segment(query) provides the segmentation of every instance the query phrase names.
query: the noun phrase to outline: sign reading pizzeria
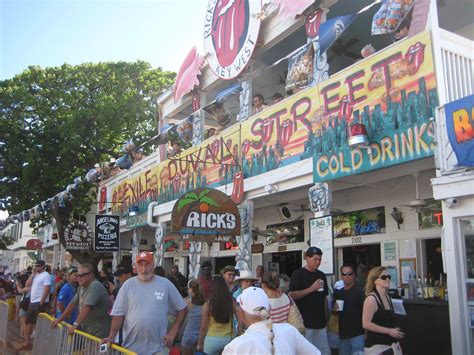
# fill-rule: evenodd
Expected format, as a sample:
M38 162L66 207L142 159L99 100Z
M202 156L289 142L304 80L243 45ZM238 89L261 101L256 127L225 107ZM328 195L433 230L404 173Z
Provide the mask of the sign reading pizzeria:
M96 215L95 222L95 251L99 252L114 251L119 251L119 216L111 215Z
M200 241L227 241L231 236L240 235L240 228L241 224L239 211L234 201L224 193L218 190L207 188L200 188L187 193L177 200L172 211L172 232L187 235L189 240Z
M213 72L219 77L226 80L232 79L238 76L246 67L253 53L258 37L260 26L260 18L258 15L262 12L260 0L209 0L205 18L204 31L204 41L205 51L209 54L208 61Z
M65 229L64 236L65 242L65 246L66 250L92 250L92 231L90 227L87 223L81 221L77 221L69 224Z

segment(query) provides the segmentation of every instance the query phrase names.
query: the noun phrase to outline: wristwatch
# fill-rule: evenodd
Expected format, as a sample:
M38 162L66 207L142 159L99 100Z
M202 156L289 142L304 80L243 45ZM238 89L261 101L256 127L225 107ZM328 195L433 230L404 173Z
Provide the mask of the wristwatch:
M76 329L80 324L78 322L74 322L73 325Z

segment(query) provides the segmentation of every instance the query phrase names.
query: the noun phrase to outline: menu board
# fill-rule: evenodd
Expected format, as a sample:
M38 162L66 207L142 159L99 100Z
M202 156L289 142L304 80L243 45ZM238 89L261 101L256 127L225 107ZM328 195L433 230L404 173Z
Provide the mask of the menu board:
M310 219L310 240L311 246L315 246L321 249L323 253L322 260L320 265L318 269L326 274L334 274L334 247L333 242L332 219L330 215L325 217L317 218Z

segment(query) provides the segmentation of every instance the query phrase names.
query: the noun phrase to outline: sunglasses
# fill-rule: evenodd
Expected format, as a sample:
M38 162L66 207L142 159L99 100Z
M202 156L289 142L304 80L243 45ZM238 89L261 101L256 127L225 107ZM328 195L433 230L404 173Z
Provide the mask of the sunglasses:
M388 280L386 279L391 280L391 275L381 275L379 278L383 280Z
M342 276L351 276L355 273L349 272L347 273L341 273Z
M86 272L88 273L77 274L77 277L82 278L83 277L91 274L91 272Z

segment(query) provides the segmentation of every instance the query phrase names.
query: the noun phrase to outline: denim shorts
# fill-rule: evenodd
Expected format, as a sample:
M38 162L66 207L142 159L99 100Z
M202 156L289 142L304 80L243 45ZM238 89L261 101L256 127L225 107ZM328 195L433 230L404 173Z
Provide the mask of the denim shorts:
M204 340L204 349L203 347L204 352L208 355L216 355L220 354L226 345L231 342L232 339L230 335L226 336L206 336Z

